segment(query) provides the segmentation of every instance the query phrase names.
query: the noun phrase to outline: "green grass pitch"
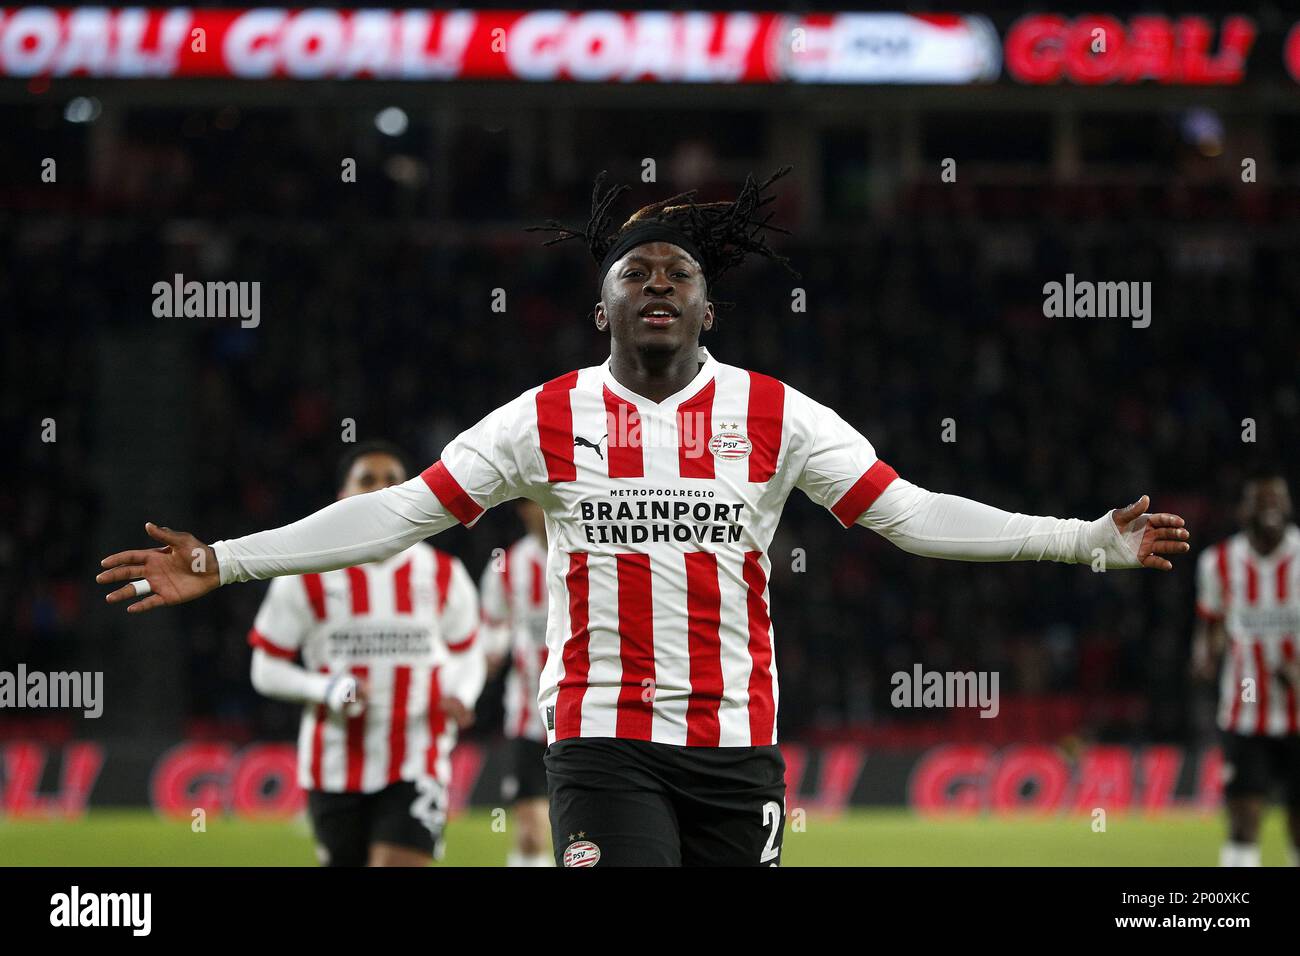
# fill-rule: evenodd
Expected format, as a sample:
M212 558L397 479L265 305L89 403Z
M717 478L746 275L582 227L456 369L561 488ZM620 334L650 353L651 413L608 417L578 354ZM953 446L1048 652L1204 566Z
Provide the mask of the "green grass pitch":
M813 815L787 823L783 864L789 866L917 865L1216 866L1224 825L1220 815L1183 812L1156 817L1111 815L1105 832L1093 832L1091 817L1008 818L991 816L933 819L898 810L856 810L835 817ZM59 865L268 866L315 865L312 844L306 821L256 822L214 816L208 818L206 832L192 832L189 820L165 821L146 811L96 811L77 821L0 820L0 865L21 866ZM445 866L502 866L509 844L509 834L487 810L454 817L448 829ZM1275 809L1266 819L1263 846L1264 865L1286 864L1284 821Z

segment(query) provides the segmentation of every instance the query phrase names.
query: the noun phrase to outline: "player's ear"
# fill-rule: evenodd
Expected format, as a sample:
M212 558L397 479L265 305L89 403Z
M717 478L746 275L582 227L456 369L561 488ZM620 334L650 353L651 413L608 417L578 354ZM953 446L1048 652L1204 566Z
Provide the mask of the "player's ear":
M596 327L599 331L604 332L608 330L609 324L603 301L599 301L596 305L593 311L594 322Z
M706 306L702 326L705 331L712 329L715 319L715 310L712 302L706 302Z

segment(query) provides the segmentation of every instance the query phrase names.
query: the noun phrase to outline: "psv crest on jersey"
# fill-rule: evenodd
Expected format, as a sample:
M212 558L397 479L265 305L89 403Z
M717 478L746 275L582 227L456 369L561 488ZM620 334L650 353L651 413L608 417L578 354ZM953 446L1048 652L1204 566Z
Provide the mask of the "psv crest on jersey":
M579 840L569 845L563 855L563 867L590 867L596 865L600 858L601 854L599 847L593 842L585 840Z
M745 459L749 456L752 450L752 445L748 438L737 430L738 425L734 423L721 423L722 430L714 434L710 439L708 445L709 451L715 458L726 461L733 461Z

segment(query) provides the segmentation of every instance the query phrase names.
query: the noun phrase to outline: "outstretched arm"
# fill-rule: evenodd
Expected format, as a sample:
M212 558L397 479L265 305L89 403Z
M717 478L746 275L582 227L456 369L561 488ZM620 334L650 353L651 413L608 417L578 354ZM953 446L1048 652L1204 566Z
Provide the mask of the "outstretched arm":
M1168 571L1173 567L1167 557L1187 552L1189 535L1182 518L1172 514L1146 514L1150 499L1144 495L1127 508L1114 510L1093 521L1034 516L1008 512L961 497L931 492L895 476L856 522L875 531L908 552L924 556L971 561L993 561L1046 560L1069 563L1091 563L1098 553L1104 555L1104 568L1149 568Z
M401 485L343 499L293 524L208 546L190 534L146 524L146 532L164 546L152 550L122 551L102 560L98 583L126 583L106 596L109 603L133 602L126 609L136 613L196 599L223 584L282 575L317 572L363 564L388 557L458 522L472 526L485 509L528 492L530 485L514 459L519 430L534 405L532 391L497 409L450 442L437 463Z
M1181 516L1145 513L1150 501L1145 495L1126 508L1114 510L1093 521L1033 516L1008 512L961 497L931 492L902 479L877 453L870 442L832 410L787 387L793 434L803 441L807 456L796 483L811 499L829 509L842 526L865 525L913 554L969 561L1047 560L1090 564L1099 550L1108 568L1172 569L1169 557L1188 551L1188 534Z
M406 550L410 546L457 523L456 517L443 505L422 476L395 486L343 499L293 524L212 545L220 566L221 584L285 575L327 571L381 560Z
M165 545L157 549L119 552L100 562L105 569L95 579L100 583L132 582L106 595L109 603L134 601L127 610L136 613L193 600L224 584L283 575L326 571L372 562L399 553L419 541L457 523L457 517L440 500L423 477L416 477L402 484L373 492L342 499L292 524L207 546L190 534L146 524L147 534Z

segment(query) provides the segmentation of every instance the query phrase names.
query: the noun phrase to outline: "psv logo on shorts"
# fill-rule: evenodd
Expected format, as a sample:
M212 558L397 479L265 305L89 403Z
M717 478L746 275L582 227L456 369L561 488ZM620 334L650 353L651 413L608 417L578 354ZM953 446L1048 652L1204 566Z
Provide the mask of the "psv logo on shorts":
M566 849L563 855L563 867L592 867L599 861L601 853L599 847L591 841L581 840L570 844Z
M736 427L723 424L723 430L712 436L709 442L709 449L712 455L716 458L728 461L740 460L749 456L752 449L751 443L746 436L733 429Z

